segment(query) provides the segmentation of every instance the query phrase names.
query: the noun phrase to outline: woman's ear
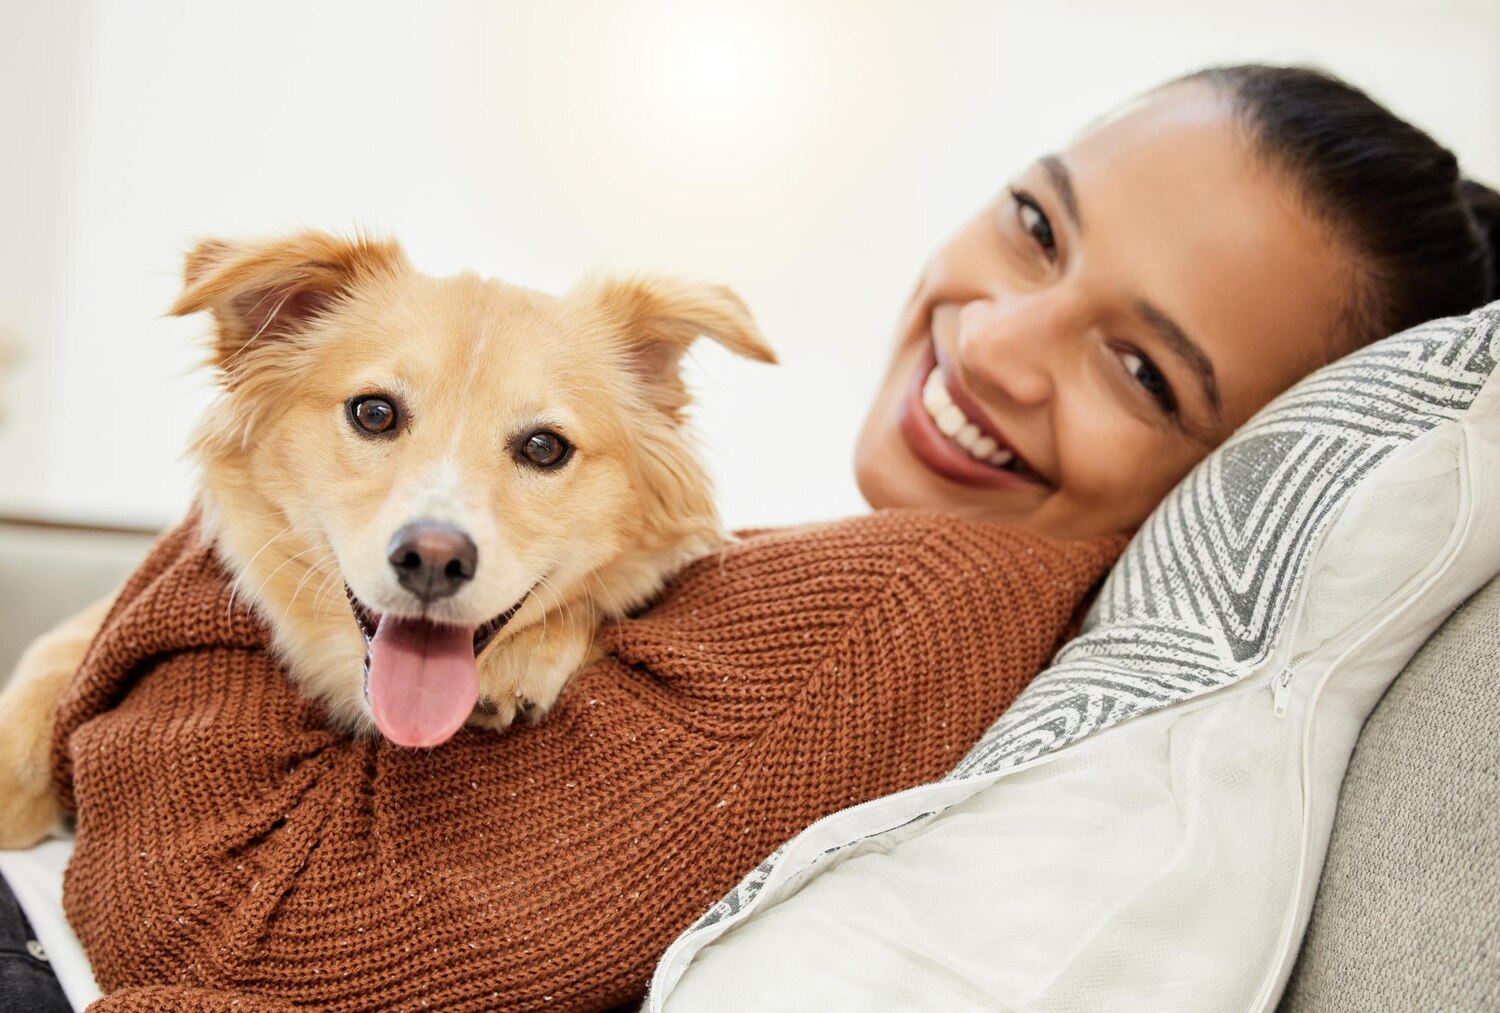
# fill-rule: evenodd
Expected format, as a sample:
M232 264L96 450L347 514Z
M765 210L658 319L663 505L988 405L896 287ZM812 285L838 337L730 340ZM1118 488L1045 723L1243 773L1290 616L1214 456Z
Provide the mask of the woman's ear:
M742 357L773 364L777 358L761 334L744 302L726 286L665 277L633 276L587 281L576 290L594 302L623 340L631 368L645 384L654 401L671 414L676 414L688 400L678 372L682 355L697 338L706 337Z
M282 239L249 243L235 243L211 239L200 242L186 257L183 291L168 313L179 316L209 310L217 323L212 361L228 373L241 355L260 343L286 339L298 333L356 286L374 280L391 277L408 267L405 255L397 243L364 238L344 239L323 232L307 231Z

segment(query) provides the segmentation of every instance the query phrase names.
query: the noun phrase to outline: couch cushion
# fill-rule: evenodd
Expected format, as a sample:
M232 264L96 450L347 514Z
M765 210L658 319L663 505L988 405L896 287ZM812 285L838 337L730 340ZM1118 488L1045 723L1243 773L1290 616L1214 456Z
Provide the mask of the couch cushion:
M1500 579L1495 579L1451 617L1415 657L1372 714L1359 739L1342 788L1332 838L1308 933L1279 1013L1422 1009L1468 1011L1500 1009Z

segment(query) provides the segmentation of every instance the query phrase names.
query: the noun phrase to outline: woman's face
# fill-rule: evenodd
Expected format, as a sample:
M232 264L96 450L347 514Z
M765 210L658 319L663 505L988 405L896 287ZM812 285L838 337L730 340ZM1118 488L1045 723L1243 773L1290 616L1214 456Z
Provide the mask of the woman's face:
M1187 471L1272 397L1327 360L1352 264L1299 202L1291 186L1253 157L1224 99L1202 84L1168 88L1095 129L1058 155L1041 158L955 235L930 260L898 325L892 361L856 446L856 471L861 491L873 507L923 507L1015 523L1066 538L1134 530Z

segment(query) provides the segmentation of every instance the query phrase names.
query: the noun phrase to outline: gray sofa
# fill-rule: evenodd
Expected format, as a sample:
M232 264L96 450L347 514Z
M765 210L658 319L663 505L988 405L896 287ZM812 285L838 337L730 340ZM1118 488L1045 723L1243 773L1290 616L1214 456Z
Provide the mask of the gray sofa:
M1325 868L1302 951L1279 1009L1285 1013L1355 1011L1500 1010L1500 582L1497 577L1447 620L1395 682L1366 724L1346 775ZM25 644L38 633L117 586L152 543L151 533L0 521L0 679L7 677Z
M1288 1013L1500 1010L1500 578L1495 578L1452 615L1415 656L1367 720L1348 768L1310 925L1280 1010Z

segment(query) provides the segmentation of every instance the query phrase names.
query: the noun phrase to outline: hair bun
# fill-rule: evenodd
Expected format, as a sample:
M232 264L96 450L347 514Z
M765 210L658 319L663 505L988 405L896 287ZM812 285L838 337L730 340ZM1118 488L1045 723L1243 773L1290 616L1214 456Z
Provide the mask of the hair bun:
M1463 179L1460 184L1461 193L1476 223L1488 249L1490 286L1487 299L1492 300L1500 296L1500 192L1472 179Z

